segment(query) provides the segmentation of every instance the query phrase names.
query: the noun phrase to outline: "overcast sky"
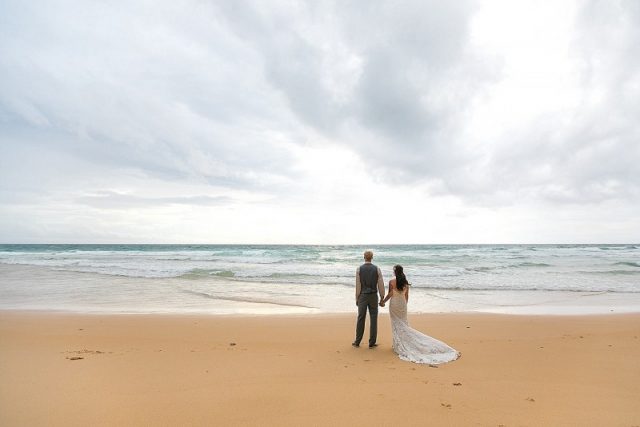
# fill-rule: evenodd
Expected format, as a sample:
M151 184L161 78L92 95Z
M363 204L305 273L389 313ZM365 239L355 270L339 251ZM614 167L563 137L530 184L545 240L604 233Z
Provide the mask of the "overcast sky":
M640 1L370 1L337 2L255 1L0 1L0 242L107 243L539 243L640 242Z

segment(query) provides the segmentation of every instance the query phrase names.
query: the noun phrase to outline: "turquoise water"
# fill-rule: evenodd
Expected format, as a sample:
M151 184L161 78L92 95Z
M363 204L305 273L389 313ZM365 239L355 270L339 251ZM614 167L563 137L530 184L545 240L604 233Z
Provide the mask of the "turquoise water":
M601 301L618 300L617 306L634 305L640 296L640 245L392 245L348 246L228 245L0 245L0 308L151 312L160 311L181 312L200 311L218 313L340 312L351 310L355 268L360 264L364 249L374 249L374 262L380 266L386 279L390 278L393 264L402 264L413 287L412 311L504 311L503 307L522 307L528 304L552 306L558 303L558 297L574 306L584 305L584 296Z

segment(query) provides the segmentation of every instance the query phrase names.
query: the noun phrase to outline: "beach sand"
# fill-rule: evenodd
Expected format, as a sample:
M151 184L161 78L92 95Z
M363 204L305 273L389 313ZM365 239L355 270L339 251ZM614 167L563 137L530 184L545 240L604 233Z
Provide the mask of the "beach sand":
M514 426L564 425L625 426L640 425L640 314L595 316L520 316L477 314L410 315L410 324L462 351L462 359L434 368L402 361L392 352L388 313L381 314L379 348L351 348L356 315L244 317L163 315L86 315L0 311L0 426L66 425L451 425Z

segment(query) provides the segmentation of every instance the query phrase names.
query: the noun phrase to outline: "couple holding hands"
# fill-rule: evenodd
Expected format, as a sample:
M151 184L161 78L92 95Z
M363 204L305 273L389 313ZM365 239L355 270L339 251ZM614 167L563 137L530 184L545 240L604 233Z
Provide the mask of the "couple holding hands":
M394 278L389 281L388 291L385 297L384 282L380 268L372 263L373 251L367 250L364 254L364 262L356 271L356 304L358 308L358 312L355 341L351 345L358 348L364 334L366 315L368 310L370 317L370 326L369 345L370 349L377 347L377 324L378 306L383 307L390 300L389 307L392 335L392 348L400 359L417 363L438 364L449 362L455 360L460 357L460 353L446 344L422 333L410 327L407 318L407 307L410 285L403 271L403 267L399 265L394 266Z

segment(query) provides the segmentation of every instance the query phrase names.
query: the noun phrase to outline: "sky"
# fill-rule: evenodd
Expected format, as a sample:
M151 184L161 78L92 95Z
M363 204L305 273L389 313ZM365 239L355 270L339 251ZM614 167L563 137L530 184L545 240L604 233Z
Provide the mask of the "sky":
M287 244L544 243L640 243L640 1L568 1L306 1L42 1L0 0L0 243L242 243Z

